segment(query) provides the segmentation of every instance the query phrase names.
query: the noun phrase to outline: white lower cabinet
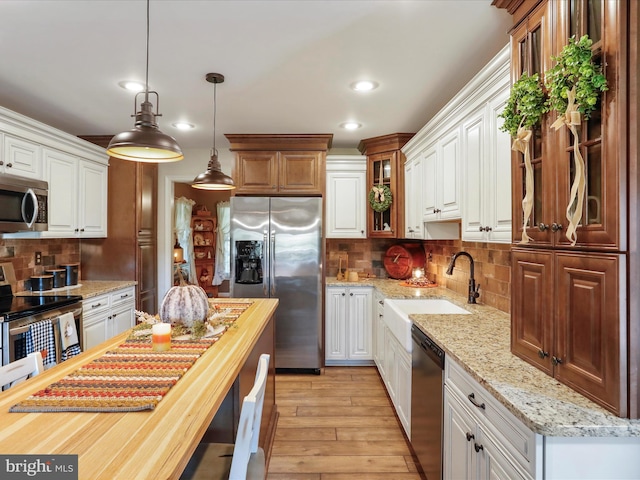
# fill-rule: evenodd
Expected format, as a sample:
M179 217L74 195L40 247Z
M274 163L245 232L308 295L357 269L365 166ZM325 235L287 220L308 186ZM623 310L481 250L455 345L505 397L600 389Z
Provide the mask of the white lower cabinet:
M443 469L444 478L477 479L525 479L534 478L536 436L455 363L447 357L445 367Z
M445 363L443 458L443 478L459 480L472 479L506 479L567 480L640 479L640 440L636 437L555 437L536 434L528 428L463 369L447 356Z
M327 287L326 292L325 325L325 365L373 365L372 302L372 287Z
M531 477L517 469L508 458L499 444L491 440L491 437L477 420L449 388L445 386L444 397L444 439L443 458L444 478L464 480L469 479L487 479L504 480L525 479Z
M101 295L83 300L83 342L84 350L90 349L112 337L133 327L135 323L135 287L127 287L107 294Z
M411 354L403 347L384 321L384 296L376 291L374 295L374 303L373 307L374 315L374 360L401 423L409 439L410 437L411 379Z

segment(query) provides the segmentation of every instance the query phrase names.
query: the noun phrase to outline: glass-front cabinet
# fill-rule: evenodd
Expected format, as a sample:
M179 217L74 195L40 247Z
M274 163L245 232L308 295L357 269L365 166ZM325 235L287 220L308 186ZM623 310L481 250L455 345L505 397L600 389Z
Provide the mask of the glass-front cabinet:
M577 228L577 248L594 248L608 250L621 249L619 230L620 203L626 199L626 190L620 174L624 131L625 118L617 97L619 92L616 85L610 85L610 89L601 95L598 108L578 126L578 148L585 162L585 192L583 200L581 220ZM587 34L593 42L592 48L594 62L601 64L608 82L615 82L619 76L620 40L621 34L614 10L609 5L604 13L602 0L572 0L560 2L542 2L512 33L512 80L517 80L523 73L543 75L553 64L552 56L558 56L572 35L578 38ZM532 240L529 246L570 246L566 235L568 223L567 215L575 173L574 140L569 128L563 127L556 131L550 126L557 118L556 111L544 116L540 126L534 129L530 144L534 183L534 198L531 216L527 220L527 233ZM524 157L522 153L514 151L513 188L513 238L516 243L522 239L523 218L522 201L526 193ZM609 22L605 33L602 22L608 17ZM569 212L577 206L575 200Z
M402 238L404 234L404 167L405 157L400 149L415 134L398 133L389 135L362 140L358 147L361 153L367 156L367 222L368 238Z
M538 74L542 79L545 71L550 67L551 42L548 35L543 34L549 30L549 5L545 2L538 7L512 34L511 44L512 52L512 70L511 75L514 82L524 73L529 75ZM527 220L527 234L535 244L550 244L552 240L546 227L548 213L553 207L554 200L552 187L545 190L547 180L543 172L554 168L548 152L549 144L543 141L550 133L550 124L546 115L540 124L533 129L529 147L533 172L533 206L531 215ZM521 152L512 151L515 166L513 170L512 187L514 196L512 201L513 235L514 242L518 242L522 239L523 217L522 201L526 193L526 176L524 156Z

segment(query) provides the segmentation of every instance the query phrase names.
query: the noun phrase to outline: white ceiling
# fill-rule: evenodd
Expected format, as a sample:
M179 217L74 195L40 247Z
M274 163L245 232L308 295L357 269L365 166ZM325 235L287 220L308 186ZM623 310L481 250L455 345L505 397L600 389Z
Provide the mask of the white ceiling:
M337 0L333 1L295 0L152 0L150 4L150 52L149 87L160 94L160 130L175 137L183 148L211 148L213 124L213 85L205 81L206 72L221 72L227 79L217 86L217 147L229 146L223 133L334 133L333 148L355 148L361 139L392 133L417 131L507 43L511 19L507 12L492 6L490 0ZM108 135L133 128L134 95L117 86L120 80L145 80L146 0L1 0L0 5L0 105L76 135ZM379 89L365 94L349 90L349 84L363 77L380 82ZM196 130L181 132L170 125L180 119L196 125ZM340 122L355 120L364 126L353 133L339 128Z

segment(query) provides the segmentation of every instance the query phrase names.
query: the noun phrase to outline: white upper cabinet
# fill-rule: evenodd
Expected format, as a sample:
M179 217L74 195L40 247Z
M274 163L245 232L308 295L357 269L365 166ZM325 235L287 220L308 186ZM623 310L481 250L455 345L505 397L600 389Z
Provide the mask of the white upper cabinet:
M60 152L44 149L45 165L49 183L49 226L47 232L43 232L43 236L60 238L73 237L93 238L100 237L106 237L107 231L107 166L85 160Z
M404 238L419 239L424 239L424 229L422 209L423 203L423 158L420 156L406 162L404 167L405 173L405 233Z
M0 173L7 173L42 180L48 182L48 232L23 232L1 235L5 238L48 238L107 237L107 208L108 156L103 148L14 112L0 107L0 151L4 154L1 158Z
M414 198L421 198L423 229L421 239L459 239L461 231L463 240L475 241L508 242L511 237L510 139L508 134L498 130L500 124L498 116L509 95L509 49L507 45L437 114L401 149L407 160L407 165L422 157L422 176L421 192L417 192L418 186L411 181L406 182L406 201L410 202ZM407 227L406 238L417 238L412 236ZM415 212L407 207L407 215Z
M31 142L21 138L12 136L7 134L3 135L0 132L0 137L3 137L3 155L0 161L0 173L4 173L19 176L26 177L39 180L43 180L43 173L41 147L37 143Z
M325 234L326 238L366 238L366 201L367 197L366 182L366 156L354 155L328 155L326 159L326 223Z
M503 120L497 116L502 112L509 96L509 83L505 82L497 85L494 94L481 109L463 124L464 161L463 176L465 196L462 229L462 237L464 241L511 242L511 139L509 133L500 131Z

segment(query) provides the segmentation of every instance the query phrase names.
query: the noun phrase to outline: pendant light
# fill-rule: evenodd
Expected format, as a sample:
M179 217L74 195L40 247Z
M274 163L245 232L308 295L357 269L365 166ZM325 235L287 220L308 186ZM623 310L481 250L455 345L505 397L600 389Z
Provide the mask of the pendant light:
M140 105L140 110L135 113L135 124L134 129L114 135L107 148L107 154L113 157L138 162L161 163L178 161L184 158L182 151L174 138L160 131L155 118L162 115L158 113L159 105L159 96L157 92L149 90L148 78L149 74L149 0L147 0L147 25L146 48L146 67L145 90L136 94L134 101L134 112L136 111L138 95L144 94L144 100ZM152 104L149 100L149 94L155 94L158 108L154 114Z
M217 73L208 73L205 78L209 82L214 84L213 132L213 147L211 151L211 156L206 171L195 178L191 186L195 188L206 190L230 190L235 188L235 184L231 178L223 173L221 169L221 165L218 159L218 153L216 147L216 140L215 136L216 130L215 126L216 118L216 84L224 82L224 75Z

